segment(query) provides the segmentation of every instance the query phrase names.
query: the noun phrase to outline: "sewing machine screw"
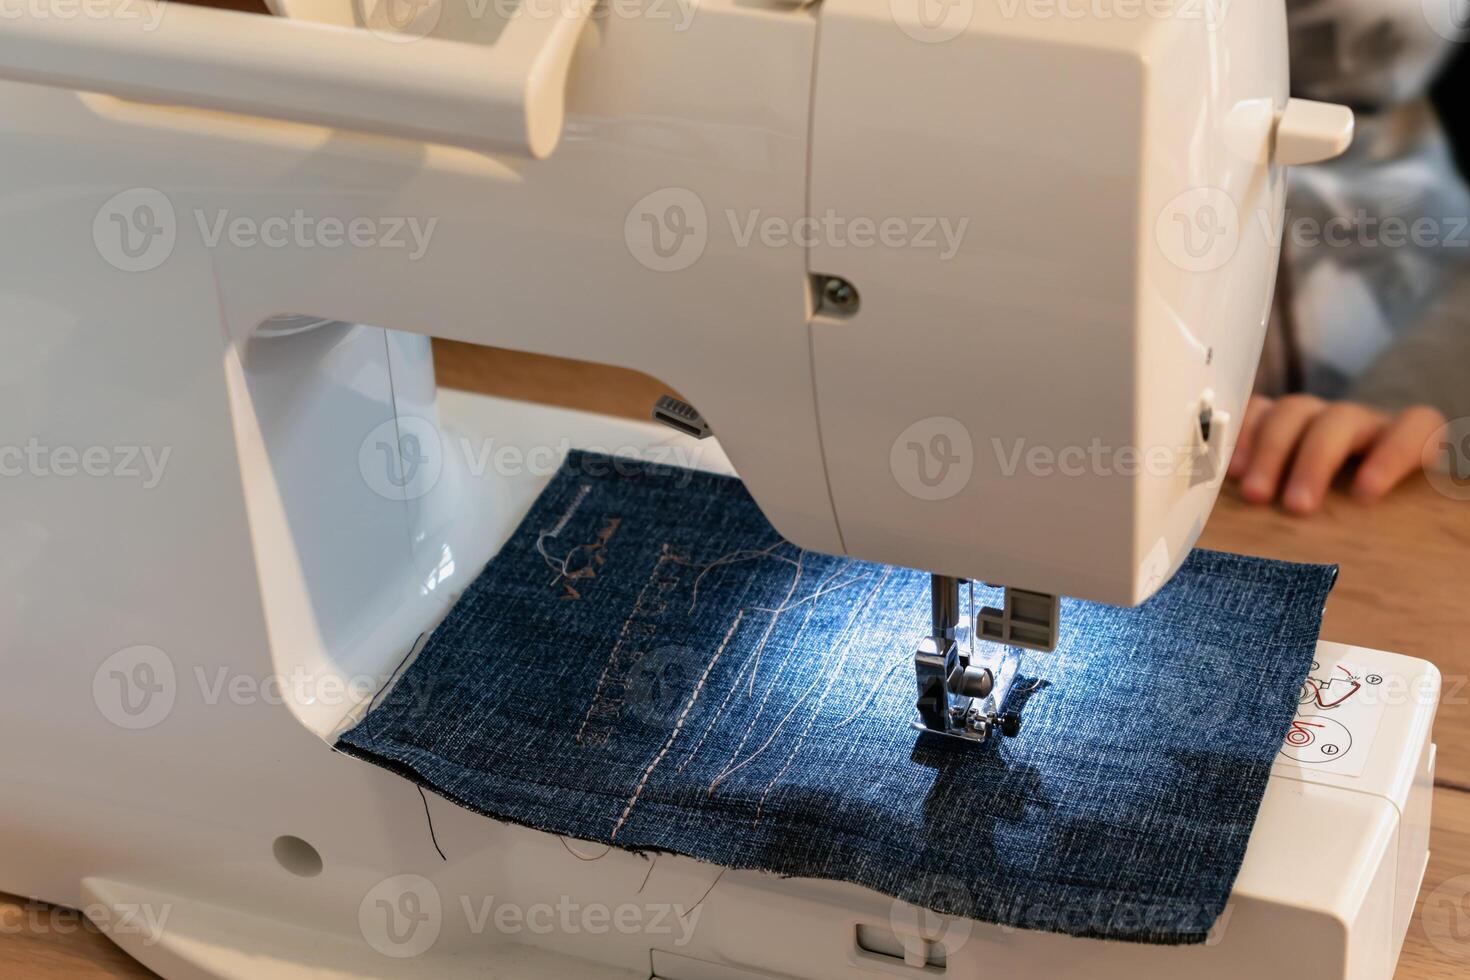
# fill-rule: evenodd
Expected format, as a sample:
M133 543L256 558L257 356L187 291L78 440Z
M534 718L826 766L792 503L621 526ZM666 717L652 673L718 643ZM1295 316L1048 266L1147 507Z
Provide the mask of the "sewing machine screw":
M848 281L839 277L818 275L814 277L816 281L818 301L818 312L841 317L850 317L856 313L860 305L860 297L855 287Z
M1002 735L1008 738L1013 738L1019 735L1021 728L1021 720L1019 715L1013 712L1009 712L1002 715L999 720L999 724Z

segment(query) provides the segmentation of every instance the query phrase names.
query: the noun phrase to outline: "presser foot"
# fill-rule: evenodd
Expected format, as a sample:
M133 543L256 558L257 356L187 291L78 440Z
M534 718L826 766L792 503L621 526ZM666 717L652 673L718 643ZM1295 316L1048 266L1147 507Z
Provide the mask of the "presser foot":
M1012 738L1020 732L1019 716L1001 711L1019 663L1015 652L1003 648L986 662L978 662L974 648L975 633L985 625L981 618L995 610L974 611L972 583L970 623L960 627L959 594L962 580L936 575L931 578L932 623L930 635L921 641L915 654L918 719L911 724L914 729L980 743L997 734Z
M917 702L919 717L911 723L914 729L973 742L983 742L997 734L1012 738L1020 732L1020 718L1013 713L1002 713L1000 709L1015 669L1005 670L1005 664L972 665L956 640L930 636L921 641L915 655L919 694ZM997 685L998 671L1004 683Z

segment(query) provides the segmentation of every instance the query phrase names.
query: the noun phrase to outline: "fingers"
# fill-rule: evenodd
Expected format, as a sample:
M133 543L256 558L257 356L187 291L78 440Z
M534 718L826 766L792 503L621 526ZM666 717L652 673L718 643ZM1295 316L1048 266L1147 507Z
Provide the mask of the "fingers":
M1267 415L1274 404L1273 400L1259 395L1253 395L1247 405L1234 452L1228 470L1228 475L1234 479L1240 479L1247 471L1253 454L1260 423Z
M1383 413L1359 404L1341 402L1327 405L1311 420L1302 436L1282 498L1285 509L1298 514L1310 514L1320 507L1334 479L1350 459L1368 448L1389 425L1388 417Z
M1250 502L1265 504L1280 495L1287 510L1304 515L1319 509L1334 479L1352 457L1368 454L1353 481L1352 493L1363 501L1377 501L1420 467L1424 446L1445 420L1441 413L1424 405L1409 409L1392 419L1375 409L1352 403L1327 403L1313 396L1294 395L1275 402L1254 396L1247 407L1229 474L1241 481L1241 495Z
M1241 494L1251 503L1267 503L1276 497L1287 463L1309 424L1323 410L1325 403L1315 396L1294 395L1281 399L1260 421L1247 469L1241 483Z
M1420 467L1424 445L1446 420L1440 412L1427 406L1418 406L1406 410L1393 420L1377 439L1354 479L1351 492L1362 501L1377 501Z

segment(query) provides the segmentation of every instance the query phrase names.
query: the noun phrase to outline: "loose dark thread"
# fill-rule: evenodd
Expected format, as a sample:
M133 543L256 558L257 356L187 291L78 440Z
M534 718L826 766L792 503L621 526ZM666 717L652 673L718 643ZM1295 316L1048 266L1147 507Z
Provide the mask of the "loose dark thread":
M369 702L368 714L374 710L378 699L391 687L393 682L408 660L418 648L426 633L421 632L415 640L387 680Z
M419 784L415 783L415 787L418 791L424 806L427 821L432 843L442 860L447 862L447 858L439 844L437 839L432 821L432 817L426 795L423 789Z
M600 860L605 857L612 849L611 845L607 846L603 854L593 857L583 855L574 850L562 835L557 835L558 839L566 851L579 861L590 862L594 862Z
M721 868L719 873L706 891L696 903L687 910L679 915L681 919L685 918L702 904L722 878L728 868Z
M635 894L641 894L650 879L657 862L658 855L655 855L650 863L649 868L639 888Z

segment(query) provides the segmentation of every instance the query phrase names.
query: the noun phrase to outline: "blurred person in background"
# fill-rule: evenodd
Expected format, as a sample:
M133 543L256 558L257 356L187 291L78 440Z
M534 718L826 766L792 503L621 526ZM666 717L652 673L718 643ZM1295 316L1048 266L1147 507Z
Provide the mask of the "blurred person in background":
M1425 446L1448 420L1470 416L1470 195L1444 121L1464 139L1458 108L1463 101L1463 39L1470 30L1470 0L1288 0L1293 96L1349 105L1357 112L1358 132L1348 153L1330 163L1296 169L1291 174L1279 285L1265 355L1230 470L1245 499L1258 504L1279 500L1288 511L1305 514L1317 511L1337 475L1359 460L1348 490L1361 500L1378 500L1420 467ZM1429 94L1447 66L1458 59L1457 92L1439 92L1448 112L1437 109Z

